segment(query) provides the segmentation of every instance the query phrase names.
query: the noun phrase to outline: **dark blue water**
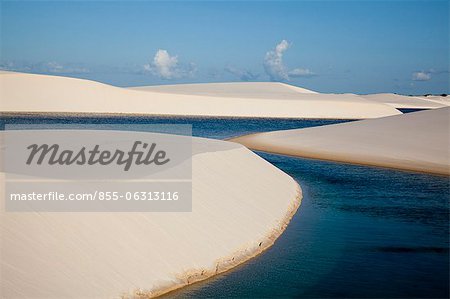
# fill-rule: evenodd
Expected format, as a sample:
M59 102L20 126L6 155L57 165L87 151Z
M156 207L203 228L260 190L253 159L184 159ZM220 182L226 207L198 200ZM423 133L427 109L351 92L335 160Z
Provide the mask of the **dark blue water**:
M114 124L132 124L191 124L193 136L207 137L211 138L222 139L253 133L267 131L301 128L331 124L343 122L336 120L312 120L278 119L253 119L237 118L233 119L227 118L186 118L164 117L85 117L81 118L67 117L41 117L13 116L0 115L0 130L4 130L6 124L91 124L95 125Z
M421 111L428 110L430 109L416 108L398 108L396 109L403 113L411 113Z
M260 256L227 273L173 293L168 297L181 298L271 298L275 297L324 298L447 298L449 294L449 245L448 241L449 199L449 178L428 175L302 159L259 153L263 157L298 180L303 189L304 197L301 206L284 233L271 248Z
M449 298L449 202L450 186L449 179L445 177L295 158L263 153L257 153L261 156L294 177L302 187L304 197L300 208L285 232L272 247L261 255L229 272L169 294L167 297L182 298L264 298L275 297L288 298ZM224 138L252 132L322 125L332 123L328 121L291 120L201 119L144 118L131 119L132 123L193 123L193 135L216 138ZM130 120L118 119L69 119L3 118L1 126L6 122L21 123L126 123Z

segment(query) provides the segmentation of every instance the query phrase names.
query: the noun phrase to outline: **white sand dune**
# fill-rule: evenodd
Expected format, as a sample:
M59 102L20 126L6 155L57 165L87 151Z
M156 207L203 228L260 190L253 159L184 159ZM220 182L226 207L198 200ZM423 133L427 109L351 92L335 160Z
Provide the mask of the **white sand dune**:
M136 90L177 94L228 97L233 97L267 99L303 100L307 99L328 100L332 100L361 101L361 98L374 102L388 105L395 108L426 109L435 109L450 106L450 101L444 97L436 96L423 97L407 96L390 93L384 93L363 95L349 94L321 94L314 91L278 82L234 82L232 83L222 83L188 84L166 85L133 87L129 89Z
M252 149L276 153L316 159L330 160L351 163L386 167L439 174L450 175L450 107L376 119L359 121L341 124L302 129L269 132L249 135L231 139Z
M450 96L435 96L431 95L429 96L423 96L419 97L419 98L432 102L446 106L450 106Z
M317 94L317 92L310 90L278 82L228 82L224 83L210 83L188 84L165 85L133 87L129 89L147 91L180 94L200 95L209 96L232 97L265 98L273 98L278 99L291 96L295 96L300 93L305 94Z
M445 107L450 105L450 101L447 105L441 102L435 101L431 99L424 97L406 96L389 93L383 93L381 94L376 94L362 95L361 97L372 101L389 105L395 108L423 109L433 109Z
M372 118L400 114L398 110L387 105L378 103L353 95L335 95L294 92L297 88L282 86L283 90L291 90L285 93L286 97L291 97L294 93L296 100L272 97L264 100L253 98L244 93L242 97L228 97L180 94L164 92L157 92L120 88L92 81L63 77L5 72L0 74L0 112L8 112L84 113L107 114L129 114L228 117L316 118L335 119L353 119ZM272 89L277 84L267 83L266 89Z
M96 213L4 213L4 193L0 194L2 209L0 221L2 250L1 259L1 298L9 299L28 298L129 298L144 298L151 297L211 276L229 269L247 260L273 244L275 240L283 231L300 204L301 193L298 185L292 178L242 146L228 142L193 138L193 212L175 213ZM3 184L4 174L0 173L1 179Z

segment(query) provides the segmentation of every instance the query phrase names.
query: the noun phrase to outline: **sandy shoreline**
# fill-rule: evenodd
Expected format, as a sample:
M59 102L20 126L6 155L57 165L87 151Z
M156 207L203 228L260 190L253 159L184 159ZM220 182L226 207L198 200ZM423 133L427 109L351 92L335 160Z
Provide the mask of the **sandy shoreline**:
M286 155L356 164L377 166L444 175L450 175L449 132L450 108L438 109L376 119L310 128L270 132L253 134L230 139L231 141L240 143L251 149Z
M242 146L228 142L201 138L193 138L193 208L191 213L111 213L107 212L75 213L5 213L2 207L0 220L2 251L2 272L1 289L3 298L131 298L154 297L228 270L252 258L271 246L284 230L300 205L301 189L291 177ZM0 173L1 183L4 184L4 174ZM2 192L1 198L3 208L5 199Z
M152 298L162 296L186 286L214 277L214 276L228 271L254 258L272 246L285 230L300 206L302 197L302 193L299 184L297 196L288 209L285 215L280 221L280 225L274 229L261 240L257 247L255 246L251 249L238 250L229 256L221 258L219 262L216 264L216 268L207 270L201 269L197 269L189 270L176 277L184 282L170 286L163 286L149 293L140 293L139 295L148 296Z
M185 116L177 115L155 114L126 113L94 113L88 112L84 113L74 112L20 112L12 111L10 112L0 112L0 117L26 117L41 118L52 117L59 118L57 117L80 118L104 118L119 117L127 118L131 117L154 118L160 118L177 119L181 118L186 119L222 119L226 120L241 119L252 119L273 120L284 119L307 120L324 120L323 118L285 118L258 116L220 116L198 115L189 115ZM325 120L353 120L354 119L340 118L329 118Z

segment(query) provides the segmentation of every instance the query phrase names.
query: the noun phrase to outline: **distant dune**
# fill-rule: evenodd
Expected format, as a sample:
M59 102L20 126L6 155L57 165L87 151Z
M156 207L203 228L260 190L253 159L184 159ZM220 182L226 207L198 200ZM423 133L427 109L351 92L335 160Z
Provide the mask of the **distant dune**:
M310 90L278 82L233 82L231 83L210 83L188 84L164 85L152 86L132 87L131 89L147 91L181 94L201 95L227 97L238 97L261 98L280 98L298 95L299 93L306 94L317 94L317 92Z
M361 101L361 98L374 102L388 105L395 108L424 109L435 109L450 106L450 101L444 97L434 96L425 97L407 96L390 93L384 93L363 95L349 94L321 94L317 92L279 82L237 82L233 83L219 83L185 84L133 87L130 89L145 91L190 95L216 96L223 97L240 97L277 100L277 99L294 100L304 100L308 99L315 100L328 100L356 102Z
M387 167L439 174L450 175L450 107L376 119L310 128L268 132L243 136L230 140L242 144L252 149L275 153L318 159Z
M400 114L399 110L387 105L367 100L359 96L347 94L336 95L332 94L320 94L283 84L269 83L250 84L244 88L246 83L230 84L229 96L218 96L179 93L181 87L172 87L179 92L168 92L170 87L157 87L165 91L155 91L120 88L92 81L63 77L19 73L3 72L0 76L1 93L0 112L68 113L125 114L228 117L283 118L365 119L391 115ZM205 90L212 93L217 85L204 84ZM223 95L229 92L224 89L220 94Z
M442 105L449 106L450 106L450 96L443 96L431 95L429 96L422 96L418 98L420 98L428 101L437 103Z
M443 102L435 101L428 97L424 97L406 96L389 93L384 93L380 94L375 94L363 95L362 97L375 102L382 103L389 105L395 108L423 109L433 109L445 107L450 105L450 101L447 103Z
M0 193L0 200L2 208L0 218L2 278L0 284L3 298L122 298L148 298L193 283L229 269L251 258L270 246L283 231L300 204L301 192L297 183L289 176L242 146L228 142L198 138L193 138L193 212L125 213L94 212L88 213L33 213L7 213L3 211L5 204L4 192ZM4 174L0 173L0 184L4 183Z

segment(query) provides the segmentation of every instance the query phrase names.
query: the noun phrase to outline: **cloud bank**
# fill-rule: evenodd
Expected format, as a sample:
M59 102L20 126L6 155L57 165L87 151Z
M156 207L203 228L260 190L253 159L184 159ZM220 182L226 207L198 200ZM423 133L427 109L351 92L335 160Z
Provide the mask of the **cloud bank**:
M297 68L288 72L289 76L292 77L310 77L315 76L315 73L314 73L308 69L301 68Z
M291 44L287 40L283 40L272 50L267 52L264 59L264 69L271 81L287 81L291 78L304 77L311 77L316 75L314 73L308 69L302 68L296 68L289 71L286 67L283 62L283 56Z
M427 81L431 80L431 71L421 71L417 72L413 72L412 75L412 80L415 81Z
M27 62L17 62L10 61L6 62L0 62L0 70L8 71L27 72L47 74L80 74L91 73L90 69L80 65L72 64L62 64L54 61L48 62L29 63Z
M242 81L251 81L256 80L259 76L259 74L256 74L248 70L244 70L228 66L230 67L225 67L225 71L236 76Z
M168 51L163 49L159 49L156 53L154 57L152 62L144 65L144 70L149 71L163 79L177 79L185 77L192 76L195 71L195 64L191 63L187 65L181 65L178 60L178 56L171 56Z

